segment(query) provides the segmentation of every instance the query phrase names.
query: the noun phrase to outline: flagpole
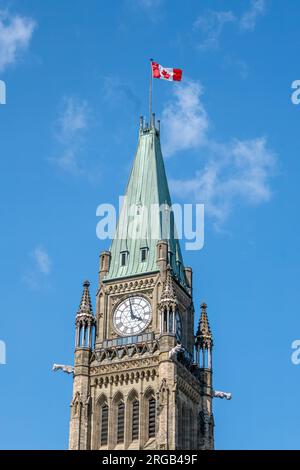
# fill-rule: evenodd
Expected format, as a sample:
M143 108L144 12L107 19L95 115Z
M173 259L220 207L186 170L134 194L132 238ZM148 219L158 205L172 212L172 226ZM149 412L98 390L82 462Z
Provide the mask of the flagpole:
M152 126L152 105L153 87L153 80L152 67L152 63L153 59L151 57L150 60L150 78L149 95L149 123L150 129Z

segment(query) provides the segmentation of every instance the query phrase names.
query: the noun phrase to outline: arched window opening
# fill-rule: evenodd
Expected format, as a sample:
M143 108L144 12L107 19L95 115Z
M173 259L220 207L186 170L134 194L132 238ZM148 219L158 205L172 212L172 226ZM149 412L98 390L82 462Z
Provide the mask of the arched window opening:
M100 438L100 442L101 446L103 445L107 445L108 443L108 407L106 403L104 403L101 407L101 423Z
M163 312L163 332L167 332L167 327L168 319L167 321L168 316L168 312L166 308L165 308Z
M154 397L153 397L149 399L148 418L148 438L150 438L155 437L156 419L156 401Z
M121 443L124 442L124 432L125 412L125 407L124 402L120 402L117 407L117 443Z
M169 312L169 333L174 333L174 315L173 308L171 308Z
M139 437L139 402L136 398L132 403L132 440L137 440Z

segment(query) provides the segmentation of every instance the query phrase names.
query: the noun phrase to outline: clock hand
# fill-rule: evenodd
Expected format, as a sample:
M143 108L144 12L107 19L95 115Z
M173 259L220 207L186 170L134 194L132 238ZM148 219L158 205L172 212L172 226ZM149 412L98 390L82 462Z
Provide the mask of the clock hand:
M139 320L143 320L143 319L140 315L136 315L136 312L134 315L134 319L135 318Z
M129 302L130 310L131 318L134 318L132 307L130 298L129 297Z
M129 298L129 302L130 308L131 318L141 320L143 320L143 318L139 316L136 316L133 312L132 305L130 300Z

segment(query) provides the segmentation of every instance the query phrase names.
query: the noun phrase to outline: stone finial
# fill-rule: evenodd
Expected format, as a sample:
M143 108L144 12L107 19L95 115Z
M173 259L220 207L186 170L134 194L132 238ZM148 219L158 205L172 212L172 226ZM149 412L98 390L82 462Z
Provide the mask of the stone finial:
M204 301L201 305L201 313L197 331L196 336L196 343L197 343L202 347L206 347L209 345L211 348L213 341L212 334L209 323L207 313L207 305Z
M76 326L76 332L75 345L76 349L79 348L91 348L93 339L93 330L96 324L96 320L93 314L93 310L89 290L90 283L87 280L83 282L83 291L79 308L77 312L75 324Z
M172 303L177 305L178 303L175 292L173 282L172 276L171 272L172 272L170 265L167 265L166 279L163 286L163 290L161 295L160 302L162 304L168 303Z
M83 283L83 291L82 295L81 300L77 314L78 315L92 315L93 317L93 311L89 290L90 282L86 279Z

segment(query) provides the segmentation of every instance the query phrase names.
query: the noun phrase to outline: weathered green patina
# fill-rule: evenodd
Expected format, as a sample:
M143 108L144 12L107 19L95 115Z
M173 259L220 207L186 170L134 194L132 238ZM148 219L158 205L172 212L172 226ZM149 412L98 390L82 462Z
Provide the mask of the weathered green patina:
M186 284L184 269L179 242L176 236L173 212L171 210L171 201L160 142L160 133L153 123L149 128L140 127L138 146L125 194L125 199L120 215L116 232L110 248L111 256L110 268L104 280L126 277L158 271L156 260L156 245L158 240L168 240L169 263L175 276L182 284ZM142 248L146 248L146 260L142 260ZM122 267L122 253L127 262Z

